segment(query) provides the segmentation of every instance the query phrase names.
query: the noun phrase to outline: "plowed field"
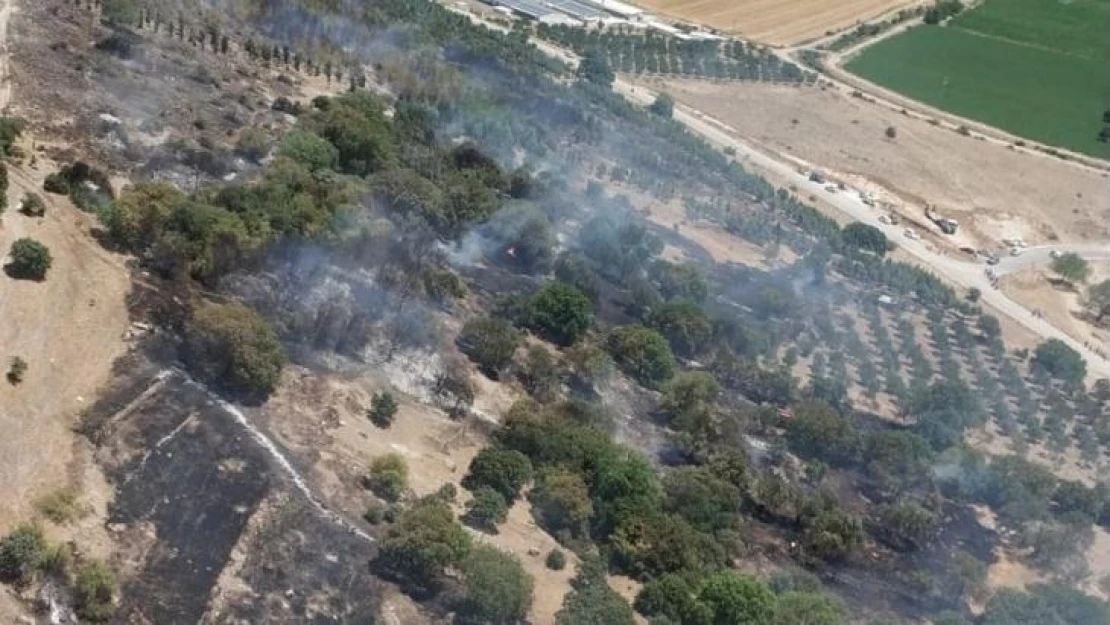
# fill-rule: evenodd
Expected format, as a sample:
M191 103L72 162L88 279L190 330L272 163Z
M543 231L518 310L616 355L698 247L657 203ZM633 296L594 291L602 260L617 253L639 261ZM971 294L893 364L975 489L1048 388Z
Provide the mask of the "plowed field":
M639 5L668 16L704 25L775 46L795 44L824 35L828 31L837 30L912 3L906 0L663 0L636 0Z

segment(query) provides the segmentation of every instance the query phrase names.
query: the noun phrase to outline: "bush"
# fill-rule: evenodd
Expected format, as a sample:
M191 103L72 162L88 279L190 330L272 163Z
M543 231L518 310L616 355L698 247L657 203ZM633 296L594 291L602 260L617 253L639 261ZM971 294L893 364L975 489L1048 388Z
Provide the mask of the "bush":
M21 383L28 368L27 362L19 356L15 356L12 360L7 376L8 382L14 385Z
M869 251L881 256L885 255L890 245L884 233L879 228L858 222L853 222L845 227L842 232L842 239L845 244L857 249Z
M97 561L92 561L81 569L76 578L74 592L77 604L77 613L84 619L95 622L104 622L110 620L114 614L116 609L115 600L117 592L117 585L114 575L105 565Z
M606 344L607 348L619 368L628 375L649 388L656 388L674 375L677 365L668 343L664 337L655 331L640 325L617 327L609 334Z
M496 533L497 526L505 522L508 512L508 504L504 496L496 490L488 486L484 486L475 490L472 498L467 504L464 520L473 527L492 533Z
M30 581L47 546L43 532L40 528L30 525L20 525L0 541L0 579L12 583L24 583Z
M383 428L387 428L391 426L398 411L398 405L392 394L388 391L375 392L371 399L371 405L368 411L368 418L377 426Z
M482 318L468 321L463 327L458 339L459 349L480 367L483 373L496 380L500 373L511 361L521 339L520 334L504 319Z
M186 327L184 346L184 361L191 371L206 383L218 385L228 390L253 396L270 394L277 386L285 360L284 350L275 333L266 320L253 310L241 304L202 303L193 314Z
M403 458L396 454L386 454L376 458L372 461L368 476L365 480L365 485L376 495L389 502L394 503L400 500L407 489L408 469L407 464Z
M379 525L385 518L388 507L380 502L372 502L363 514L363 519L368 523L372 525Z
M531 606L533 598L534 581L516 558L493 547L483 545L474 547L462 561L459 567L463 579L461 591L454 602L460 621L465 624L484 625L512 625L522 622Z
M558 571L564 569L566 565L566 556L564 552L557 548L553 548L547 555L545 559L545 564L549 569Z
M411 589L431 589L437 586L444 568L457 566L469 553L471 546L471 538L467 531L456 521L449 505L436 499L432 498L419 501L401 514L382 540L375 564L385 573L403 582Z
M498 492L509 502L514 501L525 484L532 480L533 472L532 464L528 457L516 450L488 447L481 450L470 463L467 474L462 481L463 486L475 492L482 487L490 487Z
M24 197L21 203L20 212L30 217L40 217L44 216L46 210L46 206L42 197L35 193L27 193Z
M558 281L549 283L532 298L530 305L529 326L546 338L562 346L570 346L583 336L590 326L593 314L592 305L588 297L575 287Z
M1042 369L1054 377L1062 381L1073 384L1080 384L1085 380L1087 372L1086 362L1081 355L1060 339L1051 338L1038 345L1033 356L1032 365L1033 369Z
M52 264L52 257L47 247L40 242L27 238L22 238L15 241L12 246L10 252L11 261L7 268L11 277L40 281L44 279Z

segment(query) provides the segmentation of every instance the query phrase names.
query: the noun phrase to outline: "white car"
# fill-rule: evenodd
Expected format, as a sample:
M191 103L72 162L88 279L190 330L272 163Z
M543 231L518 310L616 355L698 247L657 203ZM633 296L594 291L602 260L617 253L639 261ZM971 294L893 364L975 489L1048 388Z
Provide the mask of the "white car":
M912 240L916 240L920 239L920 236L917 232L910 228L906 228L903 233L905 237Z
M1055 249L1050 251L1050 257L1053 259L1057 259L1061 257L1062 253L1058 250Z
M1015 246L1016 247L1011 247L1010 251L1009 249L1009 254L1016 257L1021 255L1023 251L1022 248Z

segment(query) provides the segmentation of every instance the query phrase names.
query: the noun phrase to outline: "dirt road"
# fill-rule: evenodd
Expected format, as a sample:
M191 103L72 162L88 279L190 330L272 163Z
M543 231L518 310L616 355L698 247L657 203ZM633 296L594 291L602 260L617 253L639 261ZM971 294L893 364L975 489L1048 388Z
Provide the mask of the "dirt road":
M0 110L6 109L11 100L12 86L10 75L10 56L8 48L8 35L10 18L13 10L13 0L1 0L0 5Z

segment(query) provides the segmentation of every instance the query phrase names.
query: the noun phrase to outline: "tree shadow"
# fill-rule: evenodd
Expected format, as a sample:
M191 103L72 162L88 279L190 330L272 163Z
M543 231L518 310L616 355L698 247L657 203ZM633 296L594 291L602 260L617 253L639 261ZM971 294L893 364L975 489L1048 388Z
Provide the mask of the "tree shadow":
M9 262L3 266L4 273L11 279L28 281L41 283L45 281L45 275L37 276L18 268L15 263Z

